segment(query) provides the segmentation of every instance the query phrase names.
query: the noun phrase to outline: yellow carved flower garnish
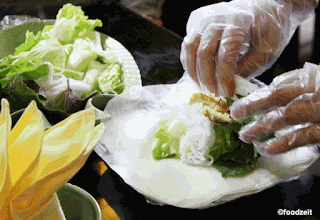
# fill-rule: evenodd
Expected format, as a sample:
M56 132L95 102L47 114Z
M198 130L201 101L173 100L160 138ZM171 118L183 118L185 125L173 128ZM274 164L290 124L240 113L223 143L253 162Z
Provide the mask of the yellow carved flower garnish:
M76 113L45 131L42 119L41 114L34 101L30 103L12 130L11 129L11 120L9 104L7 100L1 99L0 128L0 219L25 219L31 217L49 203L58 189L72 178L83 165L102 135L104 128L103 123L95 127L94 109L84 110Z

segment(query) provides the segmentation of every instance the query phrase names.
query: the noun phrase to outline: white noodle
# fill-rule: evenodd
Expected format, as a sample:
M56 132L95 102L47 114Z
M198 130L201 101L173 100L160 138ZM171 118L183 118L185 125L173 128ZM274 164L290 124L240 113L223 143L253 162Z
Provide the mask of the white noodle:
M210 166L214 162L212 157L208 154L210 149L209 148L213 145L215 136L213 127L213 123L206 117L202 113L199 108L190 108L190 110L187 114L187 119L188 129L184 135L180 139L179 154L180 152L181 158L180 156L182 162L193 165Z

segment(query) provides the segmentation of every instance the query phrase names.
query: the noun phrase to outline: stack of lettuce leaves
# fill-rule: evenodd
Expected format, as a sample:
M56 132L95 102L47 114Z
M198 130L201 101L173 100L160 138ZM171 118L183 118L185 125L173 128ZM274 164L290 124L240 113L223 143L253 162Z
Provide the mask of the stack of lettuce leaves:
M123 73L122 66L115 55L112 50L107 48L103 49L101 45L100 33L93 30L97 27L101 27L102 23L99 19L91 20L85 15L80 6L75 6L71 4L66 4L59 11L54 21L50 22L41 30L36 33L28 30L25 34L25 41L16 48L14 53L3 58L0 62L0 93L1 97L5 98L11 103L11 111L14 112L25 108L31 100L35 100L40 109L45 113L49 113L58 121L77 111L83 109L88 99L98 94L111 94L115 95L119 94L124 90Z

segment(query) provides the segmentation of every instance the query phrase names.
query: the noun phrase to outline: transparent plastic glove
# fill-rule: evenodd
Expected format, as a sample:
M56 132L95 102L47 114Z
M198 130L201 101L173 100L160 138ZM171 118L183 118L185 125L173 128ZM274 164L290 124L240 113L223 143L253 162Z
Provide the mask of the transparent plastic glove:
M234 0L228 3L224 2L203 7L192 12L187 23L187 34L182 44L182 49L180 57L184 68L191 76L194 80L198 81L202 87L206 87L212 92L221 95L232 97L235 89L235 84L234 75L236 74L246 78L251 78L261 74L273 64L280 55L291 38L298 25L314 12L315 6L315 0L293 0L289 1L281 0Z
M231 108L231 116L237 120L247 118L254 115L259 115L255 121L242 128L239 133L240 139L246 142L254 142L257 148L270 154L277 154L298 147L320 143L320 113L319 66L311 63L306 63L302 69L291 71L276 77L270 85L260 89L243 98L236 101ZM275 132L275 137L262 143L261 138L265 137Z

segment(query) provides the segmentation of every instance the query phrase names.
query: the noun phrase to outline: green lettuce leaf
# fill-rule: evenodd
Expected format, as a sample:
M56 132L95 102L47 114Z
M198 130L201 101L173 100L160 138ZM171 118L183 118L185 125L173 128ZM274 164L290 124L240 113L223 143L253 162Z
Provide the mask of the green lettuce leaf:
M159 129L155 135L156 142L152 153L155 160L158 160L166 158L172 158L176 157L179 158L179 144L180 138L171 135L163 129Z
M184 122L184 118L183 116L179 116L175 118L170 118L159 122L160 129L157 131L154 137L153 148L153 158L157 160L163 159L166 158L178 158L180 157L179 153L179 149L180 137L185 134L187 130L186 126Z
M248 144L241 141L238 133L243 126L252 121L252 118L250 118L245 121L240 122L236 121L232 121L231 123L221 123L214 126L216 137L214 145L211 148L209 154L214 158L214 162L212 166L219 170L224 178L229 177L239 177L244 176L248 174L254 170L254 166L260 156L252 143ZM229 108L233 104L234 100L227 98L227 104ZM236 94L237 98L242 98L242 96Z
M57 40L53 39L47 39L39 42L33 47L29 51L24 51L20 50L18 54L14 56L10 55L1 61L0 66L0 79L1 87L3 88L9 85L18 74L21 79L31 79L35 80L49 73L49 68L48 63L50 63L57 68L61 68L65 66L65 63L69 55L68 52L70 52L70 46L64 46L60 44Z
M233 152L242 142L238 137L238 132L241 128L243 125L242 123L235 121L233 121L229 123L220 123L214 126L215 136L215 142L213 146L211 147L209 155L211 155L215 161L223 154L230 152Z
M24 57L22 58L16 59L12 56L8 56L0 65L0 80L1 88L4 88L14 81L15 77L18 76L22 80L28 80L33 79L35 80L39 78L48 74L50 69L48 65L45 63L41 63L39 59L35 58Z
M74 43L75 40L79 38L83 38L87 36L94 28L103 26L101 20L97 19L93 20L88 18L88 16L85 16L84 11L82 11L81 6L75 6L69 3L63 6L59 11L56 17L56 21L54 25L46 27L43 31L44 38L45 37L58 39L60 43L65 44Z
M99 86L97 80L97 79L102 71L103 72L106 68L106 64L103 63L97 59L97 60L92 61L88 67L88 69L82 81L87 84L94 90L99 90Z
M68 58L70 54L72 45L66 45L64 46L59 43L56 39L47 39L41 41L28 51L26 51L22 52L15 56L13 57L17 59L22 58L34 59L35 58L39 60L39 62L49 62L53 64L53 65L61 68L65 66L66 61Z
M92 44L90 44L90 40L86 39L78 39L74 42L73 49L73 50L69 57L67 65L67 69L69 69L81 72L86 72L91 62L97 59L98 56ZM79 80L82 80L82 76L81 79Z
M15 52L14 55L17 55L21 53L22 52L28 51L38 43L46 38L44 38L41 31L40 30L35 36L33 32L29 32L28 29L26 33L26 38L24 43L20 44L19 46L15 48Z
M221 155L219 159L213 163L213 166L219 170L222 174L223 177L238 177L243 176L253 171L255 166L255 164L260 156L259 154L253 145L254 144L248 144L242 143L235 151L231 152Z
M75 6L71 4L66 4L59 10L54 24L45 26L43 30L36 33L27 31L25 41L16 48L14 55L10 55L0 61L0 93L11 98L18 110L27 107L17 97L21 94L21 100L26 99L29 104L31 96L40 103L39 97L46 97L42 104L43 108L49 111L58 111L57 108L64 106L61 111L65 113L81 110L86 100L96 94L93 90L105 93L119 94L124 90L123 79L123 72L112 50L103 50L101 43L100 33L93 31L96 27L101 27L102 23L99 19L91 20L85 15L80 6ZM26 80L31 80L41 88L42 96L30 88L25 83ZM66 89L66 80L70 78L70 88ZM19 80L21 84L14 81ZM61 103L67 103L62 106ZM77 95L78 99L73 95ZM71 100L75 102L68 102Z
M124 90L123 75L123 71L119 63L113 63L108 66L106 70L104 70L98 78L97 80L99 88L99 90L103 93L116 94L120 94Z
M238 137L238 133L242 127L247 123L245 122L232 121L231 123L222 123L214 126L216 137L214 145L211 147L209 155L211 155L214 159L213 166L221 172L223 177L236 177L243 176L253 171L255 163L256 163L260 155L256 150L253 144L248 144L241 141Z
M212 165L223 175L221 176L225 178L230 177L241 177L246 175L254 170L254 165L240 164L229 162L217 162Z

